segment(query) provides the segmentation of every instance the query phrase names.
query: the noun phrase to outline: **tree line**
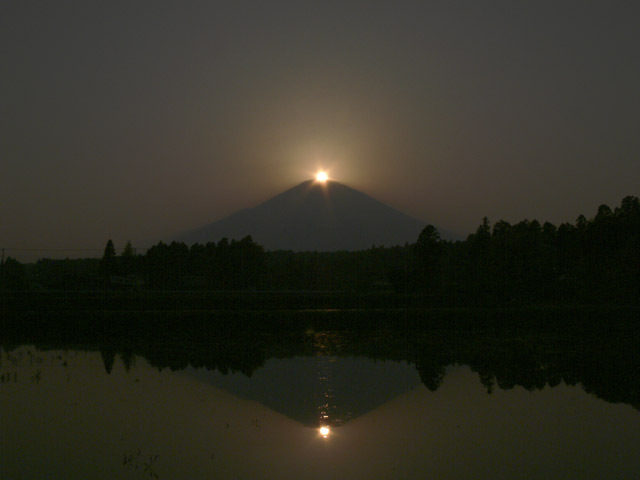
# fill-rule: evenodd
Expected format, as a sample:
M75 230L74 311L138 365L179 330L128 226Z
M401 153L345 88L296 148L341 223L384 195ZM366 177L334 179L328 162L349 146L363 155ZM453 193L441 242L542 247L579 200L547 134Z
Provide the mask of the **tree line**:
M65 314L58 314L60 322L45 318L35 322L16 322L3 331L4 350L9 352L19 345L32 345L41 350L100 350L106 370L110 374L117 355L128 370L136 357L142 357L159 369L181 370L188 367L216 369L225 374L232 371L250 376L271 358L287 358L322 355L334 357L366 357L376 361L398 361L415 365L423 384L432 391L439 389L449 365L467 365L478 374L481 382L489 393L498 388L506 390L519 385L531 391L564 383L571 385L581 384L584 390L610 402L624 402L640 410L640 378L634 368L640 361L638 327L634 325L633 311L624 315L592 312L587 323L592 328L572 328L572 335L549 335L549 330L519 327L517 336L504 327L489 328L491 335L460 335L465 329L432 329L431 312L412 322L413 328L389 328L388 324L403 324L405 312L389 312L382 330L363 312L359 312L359 323L349 328L330 329L331 336L324 335L323 316L317 312L306 312L291 319L292 311L270 317L261 314L233 313L217 315L214 321L207 313L156 312L143 314L122 312L112 316L94 315L90 321L77 322ZM545 310L543 324L566 330L566 313ZM469 311L456 314L467 326L487 324L481 311ZM506 324L537 325L538 319L526 319L511 320ZM336 317L344 317L348 312L332 312ZM288 328L281 328L283 316ZM612 324L623 329L611 329Z
M462 276L467 286L469 296L499 302L514 300L551 300L568 299L595 302L637 302L640 292L640 202L637 197L630 196L623 199L620 206L613 210L606 205L601 205L593 218L588 220L581 214L574 224L564 223L557 227L549 222L523 221L513 225L501 220L491 227L486 217L476 231L460 246L464 269Z
M552 224L526 220L513 224L501 220L492 225L487 217L465 241L449 241L441 239L438 230L431 225L425 227L414 243L391 247L374 247L360 251L317 252L266 251L249 236L239 240L223 239L205 244L159 243L142 254L137 254L129 242L118 256L112 241L108 240L102 259L55 260L43 259L32 265L23 265L10 258L0 268L0 279L5 290L44 289L78 290L105 289L198 290L245 290L370 292L383 291L416 296L434 304L490 304L572 301L591 303L637 303L640 296L640 200L629 195L614 209L602 204L592 219L580 215L574 223Z

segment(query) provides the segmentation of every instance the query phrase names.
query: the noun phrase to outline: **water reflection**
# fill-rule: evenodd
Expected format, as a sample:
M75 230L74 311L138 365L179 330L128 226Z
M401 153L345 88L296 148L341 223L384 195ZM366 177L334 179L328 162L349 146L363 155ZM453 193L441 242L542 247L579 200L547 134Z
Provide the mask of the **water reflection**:
M331 344L329 334L324 332L320 333L308 333L314 337L314 345L317 351L316 357L317 369L317 384L320 392L318 406L318 423L320 426L320 433L324 438L328 438L329 430L328 425L338 426L346 420L347 420L351 412L347 412L347 418L342 418L336 414L337 407L332 383L331 364L336 362L336 357L328 356L325 353Z
M322 365L326 358L360 357L380 361L405 362L415 367L423 384L430 390L436 391L444 379L446 366L454 364L468 364L480 377L488 392L497 388L513 388L518 385L530 390L537 390L563 382L570 385L581 384L585 390L608 401L628 403L640 409L640 379L631 373L640 368L640 336L638 330L637 311L632 309L623 315L620 310L613 309L609 312L578 310L566 321L567 310L542 309L518 316L515 312L454 311L450 312L339 311L325 312L176 312L86 313L68 316L59 314L12 323L0 332L0 343L8 352L21 344L34 344L46 349L67 349L77 346L101 353L106 371L110 372L117 357L129 368L137 355L156 367L177 370L190 368L230 374L240 372L249 377L266 365L270 360L319 357ZM336 395L337 389L328 384L327 395Z
M607 331L571 333L525 330L395 329L385 327L328 330L241 319L226 323L206 317L115 323L101 329L89 324L59 332L43 323L43 329L15 326L0 336L0 478L312 478L583 478L633 478L640 469L637 447L640 443L640 338L630 323L620 333L607 326Z
M362 357L315 356L267 360L264 365L253 372L250 377L239 372L223 374L216 370L186 368L184 372L202 382L228 391L239 397L256 401L306 426L316 429L322 426L337 427L374 409L396 397L420 385L420 379L415 367L404 362L384 361L375 362Z
M526 478L632 478L640 468L637 447L640 441L640 414L630 406L605 402L585 392L581 387L562 383L530 392L519 386L504 391L497 385L489 396L478 375L467 366L449 366L436 392L419 385L330 430L326 438L317 426L308 427L253 400L239 398L193 374L182 371L159 370L139 356L129 369L117 354L108 374L100 352L45 350L23 347L1 352L0 370L9 380L0 385L0 409L5 412L0 421L0 478L203 478L348 478L521 478L524 471ZM341 362L355 360L337 356L329 364L334 371L342 371Z
M331 380L331 364L336 361L336 357L330 357L318 356L316 361L318 370L317 373L317 383L320 393L319 404L317 408L318 412L318 422L320 425L327 424L332 424L336 426L345 420L336 415L336 408L335 397Z

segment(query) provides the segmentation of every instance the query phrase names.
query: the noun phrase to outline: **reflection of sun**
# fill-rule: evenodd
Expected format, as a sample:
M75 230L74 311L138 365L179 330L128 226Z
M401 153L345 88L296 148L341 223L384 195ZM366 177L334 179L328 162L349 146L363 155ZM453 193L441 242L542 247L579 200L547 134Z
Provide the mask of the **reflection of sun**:
M329 427L325 426L321 427L320 427L319 431L321 435L325 438L327 438L330 432L330 431Z
M317 182L326 182L328 179L328 175L327 173L323 171L318 171L320 172L317 172L315 177Z

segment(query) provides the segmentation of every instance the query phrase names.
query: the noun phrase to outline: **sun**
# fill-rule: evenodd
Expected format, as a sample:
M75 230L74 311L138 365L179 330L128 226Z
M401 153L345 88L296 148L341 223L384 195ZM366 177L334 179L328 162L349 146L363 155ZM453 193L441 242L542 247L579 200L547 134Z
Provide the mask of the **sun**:
M320 171L315 174L316 181L324 183L325 182L329 179L328 174L324 171Z

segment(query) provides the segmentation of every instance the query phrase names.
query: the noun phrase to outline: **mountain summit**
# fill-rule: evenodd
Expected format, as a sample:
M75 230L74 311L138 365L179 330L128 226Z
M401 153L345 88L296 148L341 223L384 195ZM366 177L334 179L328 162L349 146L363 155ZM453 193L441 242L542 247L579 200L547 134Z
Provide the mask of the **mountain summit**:
M228 217L182 235L180 239L188 244L218 241L222 238L239 239L249 235L268 250L326 251L367 249L372 246L392 246L415 242L425 224L390 207L359 191L335 181L320 182L308 180L270 199L256 207L242 210Z

